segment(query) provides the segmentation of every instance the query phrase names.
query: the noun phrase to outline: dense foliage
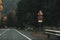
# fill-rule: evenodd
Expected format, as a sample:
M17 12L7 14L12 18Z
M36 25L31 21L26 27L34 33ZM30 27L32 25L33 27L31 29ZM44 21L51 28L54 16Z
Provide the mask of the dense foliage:
M17 12L16 13L18 20L23 20L23 18L26 18L26 16L29 12L31 15L30 17L33 16L36 19L37 16L37 13L39 10L42 10L43 13L43 16L44 16L44 21L45 21L45 24L49 24L50 25L52 24L52 25L54 24L54 25L58 24L58 22L60 22L59 18L60 18L60 5L59 4L60 4L60 1L59 0L22 0L18 3L18 5L17 5ZM33 14L33 15L32 15ZM33 19L33 18L32 19Z

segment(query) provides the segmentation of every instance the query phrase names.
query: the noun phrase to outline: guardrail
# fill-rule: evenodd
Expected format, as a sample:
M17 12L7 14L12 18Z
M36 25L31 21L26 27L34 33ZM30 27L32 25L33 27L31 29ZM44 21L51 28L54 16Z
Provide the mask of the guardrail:
M45 29L45 33L49 36L47 37L50 38L50 35L60 36L60 31L55 30Z

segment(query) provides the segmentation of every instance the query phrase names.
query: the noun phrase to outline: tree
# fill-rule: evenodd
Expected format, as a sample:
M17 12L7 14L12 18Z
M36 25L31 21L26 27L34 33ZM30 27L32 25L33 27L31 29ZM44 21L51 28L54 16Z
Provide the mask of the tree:
M60 2L60 1L57 0L23 0L19 2L17 7L17 15L18 15L18 19L21 18L20 20L22 19L23 20L23 17L25 17L28 12L30 12L32 14L33 13L33 15L30 16L33 16L36 22L36 19L37 19L37 14L39 12L39 10L42 10L43 13L44 19L45 20L45 23L47 22L47 24L49 23L49 24L52 24L52 25L55 24L55 21L57 22L56 19L58 20L59 18L57 18L59 16L60 17L60 14L59 13L60 13L59 8L60 7L58 3ZM58 12L58 15L57 12ZM52 23L54 23L52 24ZM46 19L46 20L45 19ZM55 20L55 21L54 20Z

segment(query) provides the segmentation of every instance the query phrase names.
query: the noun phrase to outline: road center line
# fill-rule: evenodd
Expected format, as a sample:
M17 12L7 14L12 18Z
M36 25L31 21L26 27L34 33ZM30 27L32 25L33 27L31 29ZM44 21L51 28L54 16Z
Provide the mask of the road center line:
M32 39L23 34L17 30L14 30L17 32L21 35L28 39L28 40L32 40Z
M5 31L0 34L0 36L6 33L9 29L6 29Z

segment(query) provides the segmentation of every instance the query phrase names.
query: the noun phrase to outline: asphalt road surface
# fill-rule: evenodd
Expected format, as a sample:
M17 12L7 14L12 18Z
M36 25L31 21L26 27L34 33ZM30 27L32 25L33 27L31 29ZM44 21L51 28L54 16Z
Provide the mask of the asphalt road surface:
M0 29L0 40L32 40L32 39L28 37L19 31L15 29Z

